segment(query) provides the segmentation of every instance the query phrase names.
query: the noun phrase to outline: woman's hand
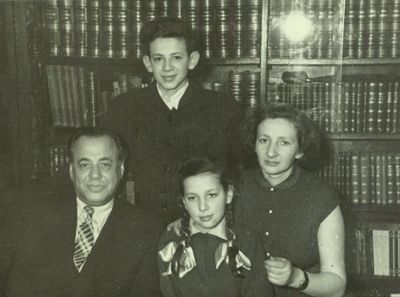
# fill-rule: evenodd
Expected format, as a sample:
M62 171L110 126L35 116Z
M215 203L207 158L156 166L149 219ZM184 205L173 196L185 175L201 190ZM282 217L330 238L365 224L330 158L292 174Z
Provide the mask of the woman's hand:
M266 269L268 280L272 283L276 285L285 286L289 286L293 281L294 276L295 272L295 268L290 261L284 258L280 257L272 257L269 259L264 261L264 265Z

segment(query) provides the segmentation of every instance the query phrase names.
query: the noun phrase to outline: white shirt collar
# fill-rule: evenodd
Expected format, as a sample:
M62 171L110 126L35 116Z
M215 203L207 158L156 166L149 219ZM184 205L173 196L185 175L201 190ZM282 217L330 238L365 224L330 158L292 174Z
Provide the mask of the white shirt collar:
M185 82L177 92L170 96L164 95L158 83L156 84L158 92L160 96L164 102L170 110L176 109L177 110L181 99L183 96L189 85L189 83L187 79Z
M112 199L112 200L105 204L100 206L91 206L94 210L93 216L92 218L94 233L94 240L96 241L111 212L112 209L114 204L114 199ZM83 208L88 205L86 204L77 197L76 199L77 203L77 228L82 223L85 218Z
M220 238L227 240L226 231L226 220L225 218L215 227L208 232L206 233L211 234ZM192 219L190 219L190 229L191 235L193 235L197 233L202 233L194 223Z

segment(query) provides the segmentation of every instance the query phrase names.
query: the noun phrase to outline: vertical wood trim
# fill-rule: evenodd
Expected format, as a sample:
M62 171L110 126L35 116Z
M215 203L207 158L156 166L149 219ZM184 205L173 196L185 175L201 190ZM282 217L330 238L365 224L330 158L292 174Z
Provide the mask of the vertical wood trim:
M15 92L16 97L14 98L16 107L15 119L18 123L16 128L18 140L16 141L15 154L17 154L17 159L18 171L17 178L19 183L26 183L30 178L32 174L33 164L33 159L32 122L32 114L33 106L30 94L31 87L29 71L28 46L27 25L26 15L27 11L25 1L13 1L10 14L12 17L11 24L13 24L13 29L9 34L13 34L13 38L8 40L14 40L14 59L10 59L10 67L12 70L16 85Z
M268 24L269 4L269 0L263 0L262 7L262 21L261 25L262 29L261 36L260 69L261 67L260 84L260 94L261 106L265 106L266 102L266 87L268 74L267 73L267 61L268 39Z

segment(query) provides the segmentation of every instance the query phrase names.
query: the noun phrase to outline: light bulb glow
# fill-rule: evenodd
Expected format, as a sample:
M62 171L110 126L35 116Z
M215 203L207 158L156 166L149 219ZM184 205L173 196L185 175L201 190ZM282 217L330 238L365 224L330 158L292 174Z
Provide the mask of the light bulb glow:
M312 34L313 30L313 25L312 21L301 12L292 12L282 21L281 25L281 29L284 34L290 41L295 42L299 42L305 39Z

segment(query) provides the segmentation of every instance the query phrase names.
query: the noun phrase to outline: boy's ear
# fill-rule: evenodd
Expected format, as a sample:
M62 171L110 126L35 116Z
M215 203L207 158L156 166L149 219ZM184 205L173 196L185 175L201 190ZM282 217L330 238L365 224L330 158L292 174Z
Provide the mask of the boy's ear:
M142 59L143 62L148 72L152 73L153 71L152 66L150 61L150 57L146 55L144 55Z
M197 51L195 51L191 53L189 57L189 69L192 70L196 67L199 62L200 58L200 53Z

